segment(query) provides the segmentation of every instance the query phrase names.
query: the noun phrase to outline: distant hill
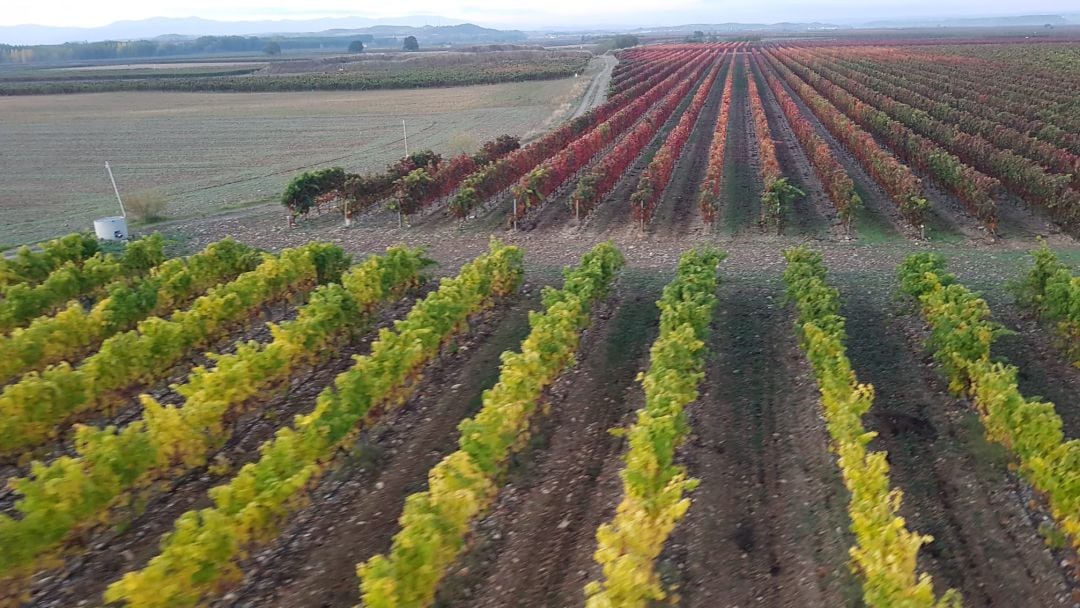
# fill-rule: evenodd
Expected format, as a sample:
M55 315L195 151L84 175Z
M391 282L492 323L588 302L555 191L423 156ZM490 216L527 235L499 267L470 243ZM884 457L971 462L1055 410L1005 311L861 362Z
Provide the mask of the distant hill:
M1027 26L1040 27L1048 24L1056 26L1070 24L1070 20L1061 15L1052 14L1050 15L1030 15L998 17L962 18L952 18L904 19L884 20L862 23L857 27L876 28L975 27L1014 27ZM1074 18L1073 23L1078 22Z
M689 24L674 26L647 28L639 28L636 32L647 33L664 33L679 34L700 31L708 33L738 33L768 31L773 32L790 32L841 29L841 26L835 24L816 22L807 22L803 23L797 22L761 23L729 23L703 24Z
M163 36L183 37L241 35L263 35L334 30L351 30L389 25L395 27L451 26L462 25L462 21L427 15L416 15L390 19L374 19L354 17L301 20L225 21L208 20L196 17L184 18L155 18L133 21L119 21L105 26L92 28L78 28L32 25L0 26L0 43L24 45L43 44L60 44L66 42L86 41L151 39Z

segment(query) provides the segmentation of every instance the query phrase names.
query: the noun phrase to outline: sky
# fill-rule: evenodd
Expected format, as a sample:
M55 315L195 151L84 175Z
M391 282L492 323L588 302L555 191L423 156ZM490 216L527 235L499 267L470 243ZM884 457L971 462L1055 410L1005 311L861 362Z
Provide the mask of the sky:
M491 26L523 29L597 25L673 25L689 23L815 21L849 22L898 17L929 17L986 16L1074 12L1080 11L1078 0L965 0L588 0L527 0L409 0L407 4L371 0L214 0L100 0L5 0L0 16L0 26L30 24L73 27L95 27L121 20L135 20L153 17L199 17L222 20L300 19L349 16L379 18L402 16L402 6L407 6L407 15L429 14Z

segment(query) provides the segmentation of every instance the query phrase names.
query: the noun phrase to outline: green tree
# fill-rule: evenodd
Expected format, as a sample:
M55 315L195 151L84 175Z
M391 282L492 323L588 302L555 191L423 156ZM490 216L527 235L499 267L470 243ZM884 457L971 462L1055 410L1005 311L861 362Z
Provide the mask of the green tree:
M270 41L264 46L263 51L265 54L273 56L281 54L282 50L280 44L274 41Z
M410 35L405 38L403 42L403 50L408 51L419 51L419 45L417 40L415 36Z
M365 49L363 42L359 40L355 40L350 43L348 47L348 53L362 53Z

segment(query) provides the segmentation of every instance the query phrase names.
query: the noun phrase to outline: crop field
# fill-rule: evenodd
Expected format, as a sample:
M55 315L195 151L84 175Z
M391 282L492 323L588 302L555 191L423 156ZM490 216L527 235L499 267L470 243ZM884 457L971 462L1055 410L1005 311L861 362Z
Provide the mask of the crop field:
M262 92L336 90L370 90L445 87L567 78L583 71L590 58L588 52L528 51L465 53L432 52L401 57L396 54L377 54L391 59L372 59L360 55L288 60L264 64L253 62L242 64L217 63L151 67L135 69L117 69L110 65L98 66L96 70L76 69L10 69L0 72L0 96L133 91L222 92Z
M487 139L503 133L525 136L546 127L558 112L566 113L583 80L560 80L431 90L246 94L156 94L124 93L0 98L0 119L5 141L0 168L1 245L9 246L30 242L90 225L91 219L118 212L103 162L110 161L123 194L158 191L170 200L166 216L177 218L208 214L278 198L285 184L296 171L337 164L361 171L376 170L397 157L403 149L401 119L406 120L410 147L431 148L446 154L474 148Z
M207 96L199 102L272 138L279 135L257 123L318 108L327 118L292 156L277 150L280 174L226 187L245 208L169 221L117 252L74 234L0 260L0 470L8 481L0 503L0 606L458 607L719 608L758 606L913 608L1080 606L1080 160L1076 42L922 40L645 45L619 51L617 64L576 81L528 85L533 105L507 106L514 85L445 90L435 107L475 126L469 142L409 137L410 156L387 150L377 161L337 160L327 141L349 141L331 128L355 97L333 96ZM92 97L45 98L39 133L71 112L53 105ZM415 122L444 120L428 97L404 107ZM224 148L213 156L202 146L206 171L230 164ZM505 113L514 111L533 121L512 129Z

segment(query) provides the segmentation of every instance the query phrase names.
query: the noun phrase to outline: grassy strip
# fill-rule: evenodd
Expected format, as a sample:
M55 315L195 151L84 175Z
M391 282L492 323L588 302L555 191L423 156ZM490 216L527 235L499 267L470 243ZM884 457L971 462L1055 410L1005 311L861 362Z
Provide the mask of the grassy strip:
M1052 514L1076 548L1080 549L1080 440L1065 440L1062 421L1052 403L1026 399L1020 392L1016 380L1018 368L991 360L990 349L995 338L1003 333L1003 328L991 322L989 306L978 294L955 282L955 277L946 271L944 258L937 254L922 253L910 256L898 269L902 290L920 302L923 314L931 329L928 345L944 369L952 391L968 396L979 413L989 439L1007 447L1019 461L1019 470L1034 488L1046 496Z
M682 255L675 280L666 286L660 301L660 335L652 346L650 369L638 379L643 383L646 402L632 427L625 431L630 446L621 475L623 482L623 497L612 520L601 525L597 532L598 547L593 557L603 568L603 580L591 582L585 588L588 608L643 608L652 600L661 601L666 597L654 565L668 536L690 507L690 499L683 494L697 486L697 480L687 478L685 467L674 464L675 450L689 430L683 408L697 399L699 382L704 378L705 343L716 302L717 267L724 255L714 250L692 250Z
M498 479L505 474L509 457L527 444L530 420L537 409L544 391L573 361L582 331L589 323L591 306L606 294L624 258L611 243L602 243L584 256L580 266L566 272L563 290L546 290L543 297L544 314L530 314L530 334L523 340L521 353L503 353L498 384L484 393L482 409L475 417L461 422L459 447L429 471L429 490L412 494L407 499L389 556L377 555L357 567L364 604L370 608L401 608L427 606L433 602L438 584L465 546L470 525L491 506L499 490Z
M213 506L180 515L173 532L162 538L161 551L144 569L129 573L107 589L105 602L123 602L136 607L176 607L201 605L212 593L243 576L237 564L252 547L272 539L289 516L301 506L308 490L331 465L333 453L353 440L360 429L404 402L413 391L422 368L436 357L444 345L467 328L468 317L492 306L494 297L512 294L522 278L522 254L518 248L493 242L491 251L463 267L458 277L441 281L440 288L413 307L404 320L396 321L394 331L383 329L368 356L356 357L356 364L319 395L313 412L296 417L294 427L279 429L274 438L262 444L258 461L245 465L229 483L209 490Z
M797 306L799 317L796 325L802 346L813 368L821 394L821 400L832 449L837 455L845 486L850 493L849 512L856 543L850 550L854 570L861 576L865 604L873 608L960 607L962 597L954 590L947 591L940 600L935 599L931 577L917 572L917 555L920 547L933 538L908 531L899 511L903 495L899 489L890 488L888 456L884 451L867 451L867 445L877 434L864 429L861 419L872 407L874 395L873 386L858 382L846 353L845 342L847 338L837 290L826 283L826 273L819 254L800 247L785 252L788 265L784 277L788 287L787 296Z

